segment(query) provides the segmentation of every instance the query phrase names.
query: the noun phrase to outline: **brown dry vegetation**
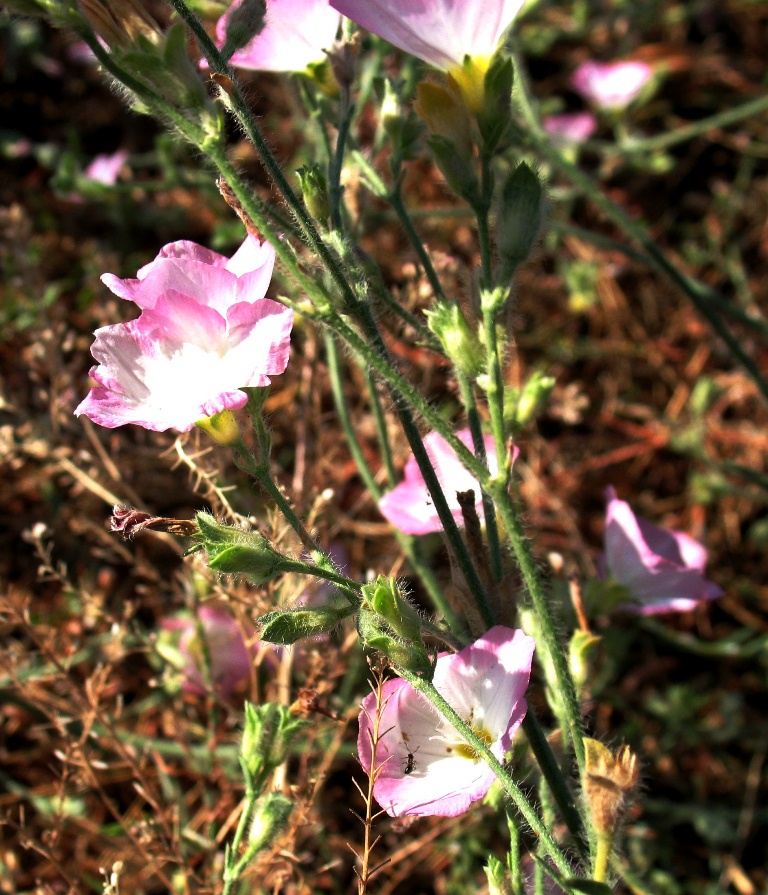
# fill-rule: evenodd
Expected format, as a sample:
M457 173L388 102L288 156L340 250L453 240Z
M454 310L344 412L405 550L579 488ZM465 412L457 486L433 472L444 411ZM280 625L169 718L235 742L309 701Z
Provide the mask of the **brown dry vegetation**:
M368 670L352 633L261 660L246 691L228 702L170 692L152 643L162 618L213 598L227 603L244 626L276 602L289 603L304 585L292 580L261 590L216 578L177 538L149 533L126 545L106 527L115 500L181 519L204 507L220 516L253 514L278 542L296 549L288 533L223 449L211 449L201 436L99 429L71 413L86 391L92 330L132 313L97 280L104 270L130 276L165 243L182 237L229 249L240 241L239 225L190 152L163 137L152 121L130 114L90 66L72 62L67 35L5 19L2 29L0 255L4 276L0 352L0 892L101 892L104 870L120 860L123 893L214 892L224 843L233 831L242 792L235 754L243 697L295 702L302 687L319 691L321 704L344 719L315 714L305 742L278 780L298 806L280 847L261 859L243 892L354 892L352 847L360 849L362 828L349 809L364 810L351 779L361 777L354 755L355 717ZM519 277L513 327L517 348L507 375L514 386L542 366L558 378L552 400L522 438L516 470L537 557L560 553L567 573L593 574L601 543L604 488L613 483L639 514L702 540L710 551L709 573L727 595L689 614L665 617L656 625L616 619L601 628L605 647L586 710L593 735L613 744L630 743L642 756L642 791L629 817L624 853L653 893L759 893L768 890L766 663L768 605L766 489L725 463L768 474L766 399L679 289L614 244L595 244L583 230L626 242L601 212L552 173L552 227ZM671 147L664 165L585 153L581 162L625 210L646 221L655 239L682 268L744 311L768 313L768 122L765 113ZM579 59L634 53L667 65L663 90L638 112L634 128L658 134L764 94L768 12L762 4L736 0L723 4L652 4L653 10L591 9L581 25L578 9L541 8L521 30L538 96L576 102L566 78ZM326 545L343 543L352 573L408 574L387 526L367 496L335 422L321 338L307 324L297 323L290 366L274 385L268 405L277 477ZM377 893L456 893L483 889L482 854L505 852L504 821L488 807L475 806L469 818L423 820L409 827L381 818L376 858L390 860L371 888ZM362 243L411 310L423 308L428 293L397 223L350 182L348 200L363 203L369 226ZM306 160L296 98L282 78L245 76L272 143L290 172ZM466 292L477 251L469 219L454 215L418 222L437 264L457 293ZM132 153L118 189L78 202L67 197L65 152L80 163L123 146ZM458 408L454 382L433 354L393 335L390 343L404 368L428 396ZM456 206L430 164L414 163L406 192L412 207ZM375 434L359 372L348 366L349 399L368 458L378 468ZM723 316L758 367L768 376L768 340ZM266 196L270 193L253 153L233 135L233 152ZM405 442L395 433L399 462L406 458ZM546 719L546 708L534 689L531 699ZM574 269L588 282L577 295Z

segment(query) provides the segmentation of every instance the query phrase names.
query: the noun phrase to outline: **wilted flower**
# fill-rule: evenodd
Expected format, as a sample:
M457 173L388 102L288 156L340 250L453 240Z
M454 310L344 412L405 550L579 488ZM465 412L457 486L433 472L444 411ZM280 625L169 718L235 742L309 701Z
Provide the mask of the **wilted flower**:
M456 816L468 810L469 806L488 792L495 778L494 772L436 711L428 700L402 678L388 680L383 687L383 707L379 724L380 738L376 749L374 797L390 816L419 815ZM455 654L443 654L437 660L433 682L436 689L501 762L527 710L524 695L528 685L535 640L520 631L497 625L472 644ZM364 770L370 773L372 764L372 732L376 709L376 694L372 693L363 700L358 741L359 757Z
M130 422L158 432L171 428L188 432L197 421L246 404L247 394L239 389L269 385L269 376L284 372L289 356L292 312L277 302L264 298L274 262L274 249L250 236L231 259L186 241L167 245L153 262L140 270L136 279L122 280L108 273L101 278L115 293L138 304L143 313L131 322L96 329L92 354L99 363L89 374L98 384L74 412L85 415L98 424L113 428Z
M653 69L645 63L635 61L610 63L603 63L595 61L586 61L577 67L572 79L573 87L586 99L599 108L610 110L622 109L632 101L653 75Z
M197 613L197 619L189 615L163 620L157 646L159 653L182 673L184 680L182 687L184 692L199 695L206 694L205 654L207 650L210 663L210 678L214 691L222 698L226 698L249 678L255 648L249 649L243 638L243 633L237 621L225 612L209 606L202 606ZM198 626L202 627L206 644L202 643Z
M462 67L466 56L487 61L495 52L500 39L523 5L524 0L485 0L481 6L474 0L347 0L330 0L332 6L365 29L381 37L401 49L440 69L448 71Z
M415 458L411 457L405 467L403 481L379 500L379 509L389 522L404 533L421 535L442 530L442 526ZM453 517L461 527L464 523L457 493L473 490L475 494L475 506L479 515L482 510L482 494L478 483L465 468L443 437L435 431L424 437L424 444L444 493ZM485 435L484 440L489 469L492 474L497 473L498 467L493 437ZM456 433L458 439L473 451L471 432L467 429ZM519 452L515 449L513 460Z
M606 575L626 588L630 600L620 608L636 614L650 615L671 611L687 611L693 609L700 601L713 599L723 595L722 589L704 577L707 554L704 547L685 533L663 529L635 516L628 503L617 498L614 488L607 488L607 500L604 565Z
M582 112L555 114L547 116L542 120L543 129L557 142L562 143L580 143L589 139L594 133L597 128L597 120L591 112Z
M234 66L251 70L300 72L311 65L325 60L335 41L341 18L338 12L329 5L328 0L267 0L264 29L245 46L234 53L229 62ZM227 27L232 14L241 4L234 4L221 18L217 25L217 42L221 47L226 39Z

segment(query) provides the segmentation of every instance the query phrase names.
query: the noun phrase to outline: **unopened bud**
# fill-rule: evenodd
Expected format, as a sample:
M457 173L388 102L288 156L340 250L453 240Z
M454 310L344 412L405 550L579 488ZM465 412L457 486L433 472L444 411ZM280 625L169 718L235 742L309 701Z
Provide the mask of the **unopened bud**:
M485 869L488 882L488 895L512 895L512 889L508 874L504 865L499 859L490 854Z
M244 727L240 753L241 764L247 776L247 782L255 786L263 782L269 774L286 760L293 740L302 729L307 726L308 722L293 715L285 705L274 703L265 703L257 706L246 701L245 706Z
M331 214L331 205L329 196L327 179L320 166L315 164L296 169L305 203L311 215L320 222L325 222Z
M358 616L358 630L365 645L382 653L395 665L431 679L434 669L431 661L421 640L417 642L407 642L396 636L378 614L362 610Z
M577 693L582 693L591 675L592 659L596 649L601 642L602 638L587 631L576 629L572 635L569 646L568 664L573 678Z
M250 532L220 523L212 515L201 512L195 515L200 531L198 538L201 547L205 549L209 558L208 566L212 569L222 573L246 575L255 585L265 584L293 566L292 561L272 548L266 538L257 532Z
M382 617L395 634L408 640L421 641L421 616L400 591L395 579L379 576L373 584L364 585L362 589L363 601L362 608L377 614Z
M226 23L225 43L220 51L227 61L238 50L246 46L254 38L262 32L265 26L266 0L243 0L239 4L231 8Z
M497 244L499 252L506 264L506 272L509 277L519 264L527 258L539 237L545 214L546 204L543 188L538 177L524 161L508 177L498 197L496 214Z
M536 370L521 389L513 397L513 402L510 415L512 427L521 428L533 421L548 399L556 383L556 379Z
M259 620L261 639L267 642L288 646L302 639L319 635L332 630L342 621L355 612L355 607L348 603L338 602L319 607L279 610L275 610L264 615Z
M293 803L290 799L279 792L269 792L258 803L255 809L248 836L248 853L253 856L268 847L280 833L284 830L293 809Z
M477 333L472 328L458 304L439 300L430 309L425 312L429 329L438 339L446 355L457 369L470 378L476 378L485 367L484 351Z
M384 79L384 83L380 115L381 126L389 137L392 144L393 157L401 161L414 158L417 153L417 144L424 129L423 125L413 110L404 103L401 96L397 85L389 79Z

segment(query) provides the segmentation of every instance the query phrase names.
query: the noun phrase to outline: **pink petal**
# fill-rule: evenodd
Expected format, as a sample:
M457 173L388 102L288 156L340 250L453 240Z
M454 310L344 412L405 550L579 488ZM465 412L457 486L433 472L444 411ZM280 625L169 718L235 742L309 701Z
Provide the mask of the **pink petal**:
M415 458L411 457L406 463L403 481L379 500L379 509L392 525L405 533L422 535L443 530L442 526ZM424 444L444 493L453 517L459 526L463 526L463 517L456 493L474 490L476 499L475 508L482 519L482 494L478 483L464 467L446 441L435 431L425 436ZM493 438L485 435L484 439L490 472L495 473L498 469ZM470 431L466 429L456 433L458 439L472 451L472 440ZM515 447L513 461L518 452Z
M544 129L550 136L565 143L580 143L589 139L597 129L598 124L594 115L589 112L577 112L575 113L565 113L557 115L551 115L544 118L542 122Z
M653 75L653 71L646 63L632 62L602 63L595 61L588 61L581 64L573 74L572 83L575 89L585 98L600 108L611 109L623 108L631 102Z
M484 0L481 10L475 0L357 0L331 0L331 5L363 28L383 38L395 46L438 68L447 70L461 65L466 55L474 57L489 57L493 55L503 34L522 8L524 0Z
M606 514L605 545L605 568L608 575L627 588L633 600L622 608L630 612L647 615L673 611L687 611L695 607L698 602L716 598L724 593L719 587L705 579L703 574L707 551L688 535L663 529L636 517L627 503L616 498L614 489L607 490L608 503Z
M340 15L329 5L328 0L268 0L265 27L247 46L235 52L230 61L233 66L253 70L299 72L307 68L310 64L323 61L326 57L326 52L332 49L340 23ZM226 27L234 5L217 23L217 43L222 47L226 37Z

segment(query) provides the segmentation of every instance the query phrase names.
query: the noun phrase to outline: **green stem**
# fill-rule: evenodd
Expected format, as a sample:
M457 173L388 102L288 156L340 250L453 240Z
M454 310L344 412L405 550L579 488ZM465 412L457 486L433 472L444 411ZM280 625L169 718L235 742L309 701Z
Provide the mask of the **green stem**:
M539 838L542 847L551 858L559 871L565 876L571 877L572 870L561 850L522 790L512 778L502 764L491 751L486 744L446 701L432 683L404 669L397 668L399 673L413 688L425 696L443 718L451 724L475 753L488 764L528 825Z
M376 381L370 370L366 370L366 377L371 406L376 428L379 445L390 488L394 487L397 481L397 475L392 454L391 446L386 424L386 420L382 409Z
M471 384L466 376L459 370L455 369L457 380L465 409L472 438L475 456L487 465L487 459L480 417ZM503 562L495 509L491 498L485 491L481 491L483 507L491 564L491 571L495 581L500 582L503 577Z
M394 185L388 196L389 203L395 211L403 229L430 283L435 299L440 300L445 300L445 294L436 272L422 241L414 227L410 216L404 204L402 196L402 179L397 177Z
M334 336L325 331L326 354L332 393L338 417L350 451L368 491L375 501L379 499L383 492L376 481L361 449L344 394L338 346ZM397 529L392 529L395 536L435 607L441 613L449 627L456 634L460 633L464 627L445 598L442 587L431 569L424 561L416 539L401 532Z
M515 554L536 614L543 642L536 644L539 648L543 647L554 670L568 725L568 735L572 744L581 776L584 772L585 762L584 732L576 690L568 665L564 649L557 635L552 614L537 567L508 489L502 483L495 483L491 492Z

